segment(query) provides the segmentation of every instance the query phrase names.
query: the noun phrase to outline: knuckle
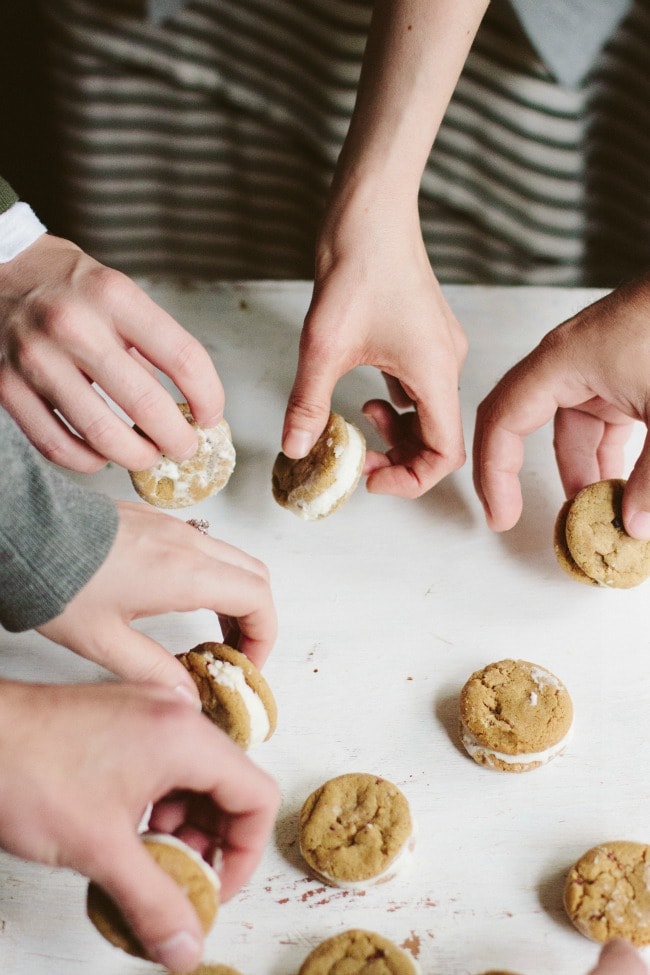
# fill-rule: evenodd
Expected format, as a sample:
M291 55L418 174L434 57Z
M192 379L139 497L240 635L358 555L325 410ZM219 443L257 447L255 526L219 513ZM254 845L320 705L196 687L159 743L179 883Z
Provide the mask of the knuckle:
M92 301L100 304L109 306L114 303L115 296L118 291L122 292L130 290L134 284L128 277L118 270L99 264L88 271L88 292Z
M194 378L198 374L211 367L212 362L208 352L196 339L186 333L175 352L173 363L173 369L175 374L180 377Z

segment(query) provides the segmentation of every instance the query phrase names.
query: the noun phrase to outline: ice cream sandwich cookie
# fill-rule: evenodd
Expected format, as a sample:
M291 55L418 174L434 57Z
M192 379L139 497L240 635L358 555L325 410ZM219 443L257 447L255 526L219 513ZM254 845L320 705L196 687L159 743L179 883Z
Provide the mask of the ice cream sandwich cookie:
M625 481L620 479L608 479L586 486L566 506L563 543L561 537L562 509L556 522L555 539L555 551L560 565L575 578L614 588L632 588L650 577L650 541L635 539L628 535L623 527L622 502Z
M298 975L336 975L341 972L347 975L419 975L420 969L412 957L386 938L368 930L352 929L325 940L312 951L302 963Z
M198 425L194 419L187 403L178 403L178 407L187 421L197 431L198 447L196 452L189 460L175 461L163 455L157 464L145 470L129 472L133 486L142 499L160 508L173 509L183 508L197 503L220 491L227 483L235 467L236 454L228 424L224 419L214 427L204 428Z
M141 840L149 853L159 865L183 890L195 909L205 934L211 929L218 912L220 884L217 874L196 851L174 836L156 833L146 833L141 836ZM128 925L119 908L97 884L90 882L87 894L87 909L88 917L103 937L117 947L134 956L147 958L146 952Z
M592 586L598 586L598 582L587 575L574 560L569 550L566 535L566 525L568 512L572 502L571 498L562 505L557 517L554 528L554 549L557 561L567 574L581 583Z
M198 688L203 711L216 724L228 734L230 738L246 750L269 739L275 730L277 722L277 706L269 685L259 670L244 654L225 644L217 643L203 643L188 651L177 656L193 678Z
M356 487L362 474L366 450L365 439L359 429L339 415L331 412L325 429L308 455L298 460L291 460L282 453L277 456L272 473L272 491L276 502L305 520L316 520L331 514L348 499Z
M569 871L564 888L564 904L567 915L578 931L590 939L602 943L620 937L638 946L650 945L650 846L639 842L614 841L600 844L584 853Z
M240 975L240 972L229 966L218 963L214 964L203 964L192 971L191 975Z
M548 762L563 752L570 738L573 720L573 706L568 691L556 676L538 665L520 660L506 659L489 665L471 675L461 690L459 704L461 741L469 755L479 764L498 771L522 772L534 769Z
M299 844L301 853L314 877L332 886L353 889L360 889L389 880L400 870L414 845L414 829L407 800L397 787L385 779L366 773L348 773L329 780L312 793L304 802L299 816Z

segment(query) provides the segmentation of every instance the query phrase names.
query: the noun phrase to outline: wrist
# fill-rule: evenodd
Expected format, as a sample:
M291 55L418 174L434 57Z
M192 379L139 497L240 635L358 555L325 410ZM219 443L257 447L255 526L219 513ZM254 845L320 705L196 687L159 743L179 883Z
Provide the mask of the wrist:
M46 232L46 228L42 223L28 204L22 201L16 201L0 214L0 264L7 264L30 246Z

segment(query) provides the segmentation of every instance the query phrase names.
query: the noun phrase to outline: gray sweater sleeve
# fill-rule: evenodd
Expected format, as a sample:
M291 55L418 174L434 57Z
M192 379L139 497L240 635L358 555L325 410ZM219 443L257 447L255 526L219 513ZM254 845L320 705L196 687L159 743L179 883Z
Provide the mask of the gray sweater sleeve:
M36 627L59 615L77 592L83 587L107 557L117 531L118 515L116 505L106 496L86 490L46 462L28 441L6 412L0 408L0 446L3 450L0 471L0 622L5 629L16 632Z

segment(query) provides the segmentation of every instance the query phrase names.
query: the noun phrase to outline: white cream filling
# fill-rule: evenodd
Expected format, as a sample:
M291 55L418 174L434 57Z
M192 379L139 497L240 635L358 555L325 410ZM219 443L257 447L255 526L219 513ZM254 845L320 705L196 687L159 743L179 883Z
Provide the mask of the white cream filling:
M213 428L204 429L199 427L195 428L198 441L197 452L187 461L177 462L163 455L159 461L149 469L149 473L157 483L165 477L174 483L173 493L176 498L186 498L189 493L190 482L196 480L204 487L208 485L212 478L215 464L215 460L224 462L234 467L236 456L234 446L220 425ZM202 464L196 468L197 460Z
M216 683L238 693L246 709L250 725L250 733L249 746L255 746L265 741L270 731L270 723L267 711L261 698L246 681L244 672L240 667L215 658L208 663L207 668Z
M477 755L482 753L489 759L497 760L506 764L531 764L535 763L546 764L562 752L570 741L573 731L573 721L564 737L551 747L538 752L524 752L516 754L508 754L490 748L484 744L480 743L476 737L461 720L461 741L469 755L473 758Z
M143 842L149 840L177 848L183 852L199 866L200 866L208 880L218 892L220 890L221 884L219 877L216 872L203 858L199 853L183 841L176 837L170 834L153 832L148 832L142 835Z
M321 517L327 515L334 505L351 490L357 480L365 449L365 443L359 431L352 425L346 422L349 441L347 449L335 448L335 455L338 461L334 480L332 484L307 504L299 506L299 513L305 520Z

